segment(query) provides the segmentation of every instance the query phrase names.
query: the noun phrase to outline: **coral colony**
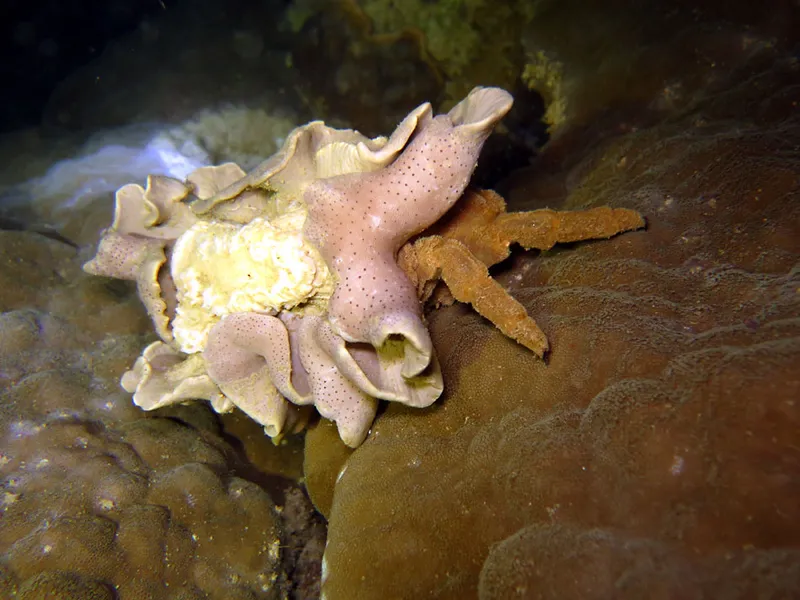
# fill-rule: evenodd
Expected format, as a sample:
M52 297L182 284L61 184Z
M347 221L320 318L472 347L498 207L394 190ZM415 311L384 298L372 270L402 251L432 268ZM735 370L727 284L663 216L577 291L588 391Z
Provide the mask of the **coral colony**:
M486 268L506 257L513 242L528 248L548 248L558 242L609 236L645 225L636 211L603 208L572 212L540 211L506 214L504 201L490 191L465 191L485 140L512 105L511 95L499 88L476 88L447 114L434 116L428 102L413 110L389 137L370 139L353 130L336 130L317 120L292 131L280 151L247 174L234 163L196 169L183 181L163 176L149 176L146 188L131 183L118 190L113 224L104 232L95 258L84 266L89 273L133 280L161 340L148 346L121 383L144 410L196 399L207 399L219 413L239 407L275 438L305 426L308 404L336 423L342 440L354 448L363 442L375 417L378 398L423 408L433 403L443 391L442 378L421 306L441 279L455 299L468 302L506 333L541 356L547 349L547 340L531 316L490 277ZM447 225L435 225L455 205Z

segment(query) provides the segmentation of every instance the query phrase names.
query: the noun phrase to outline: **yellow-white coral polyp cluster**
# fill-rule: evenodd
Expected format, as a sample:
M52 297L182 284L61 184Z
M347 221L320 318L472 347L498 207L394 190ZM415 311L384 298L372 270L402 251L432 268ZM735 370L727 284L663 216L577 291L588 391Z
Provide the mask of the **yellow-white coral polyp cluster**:
M247 312L272 313L284 310L291 310L309 301L324 303L330 295L333 286L332 275L318 251L303 238L302 229L305 218L305 210L297 210L271 221L264 218L257 218L244 225L215 221L199 221L179 237L173 249L170 268L177 291L177 306L172 328L174 339L181 351L190 354L202 351L206 345L209 331L224 315Z

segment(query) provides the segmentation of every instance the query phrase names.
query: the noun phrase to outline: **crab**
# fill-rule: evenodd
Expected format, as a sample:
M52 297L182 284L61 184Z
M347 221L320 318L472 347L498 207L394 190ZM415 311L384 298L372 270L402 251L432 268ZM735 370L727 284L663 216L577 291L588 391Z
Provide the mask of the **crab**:
M548 250L556 244L611 237L623 232L643 228L646 224L640 213L631 209L602 207L575 211L557 211L549 209L507 213L505 199L492 190L469 189L443 218L417 238L404 245L398 253L398 263L416 287L419 300L424 303L434 299L437 306L447 305L457 301L470 304L481 315L507 335L543 359L549 348L547 337L523 306L490 275L488 268L501 262L510 256L512 245L516 244L527 250ZM444 291L437 287L440 281L447 286Z
M547 339L525 309L488 275L487 267L507 257L511 244L545 249L557 242L609 236L644 225L641 216L631 210L602 208L568 213L549 211L506 213L504 201L491 191L465 191L486 137L511 106L511 95L497 88L476 88L447 114L434 116L430 104L420 105L401 122L391 136L370 139L353 130L337 130L317 121L294 129L279 152L247 174L234 163L199 168L182 181L161 175L150 175L145 188L131 183L117 190L114 221L103 233L95 258L83 267L89 273L134 280L160 340L150 344L120 381L138 406L150 410L178 402L206 399L220 413L239 407L275 439L304 427L308 405L336 423L342 440L353 448L365 441L380 399L420 407L430 406L443 392L442 376L423 313L423 302L431 298L437 281L444 280L454 299L468 302L506 333L542 357L547 349Z

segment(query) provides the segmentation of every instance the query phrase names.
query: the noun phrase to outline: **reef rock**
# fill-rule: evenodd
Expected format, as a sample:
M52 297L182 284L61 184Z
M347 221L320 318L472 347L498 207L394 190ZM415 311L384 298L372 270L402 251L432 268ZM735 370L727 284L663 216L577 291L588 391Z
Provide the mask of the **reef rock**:
M273 457L260 456L259 464L286 462L285 466L262 474L228 442L215 415L204 406L174 407L146 416L118 386L119 374L153 334L137 297L128 286L83 274L80 254L71 246L29 231L0 231L0 486L0 595L4 598L176 598L278 598L302 587L311 598L324 534L295 490L283 497L284 488L294 487L282 474L297 477L299 469L291 445L272 449ZM261 487L271 474L273 485Z

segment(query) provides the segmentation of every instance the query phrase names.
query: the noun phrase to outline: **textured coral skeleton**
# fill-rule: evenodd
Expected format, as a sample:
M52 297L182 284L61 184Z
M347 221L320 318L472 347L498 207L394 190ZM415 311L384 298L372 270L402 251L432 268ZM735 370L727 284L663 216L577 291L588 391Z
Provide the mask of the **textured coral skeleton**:
M118 190L113 224L102 235L96 257L84 266L89 273L133 280L161 340L148 346L121 382L145 410L205 398L220 413L239 407L275 438L304 427L311 404L321 415L336 422L342 440L353 448L364 442L381 399L425 408L443 393L442 377L421 308L441 278L456 300L468 302L510 336L541 356L547 349L546 337L523 308L491 278L486 268L506 257L513 242L528 248L548 248L558 242L603 237L644 226L641 216L633 211L603 208L571 213L548 211L506 214L503 199L489 191L465 191L486 138L512 105L511 95L499 88L476 88L447 114L435 116L427 102L409 113L389 138L370 139L353 130L334 130L318 120L293 130L280 151L248 174L233 163L197 169L184 181L150 175L145 188L132 183Z

